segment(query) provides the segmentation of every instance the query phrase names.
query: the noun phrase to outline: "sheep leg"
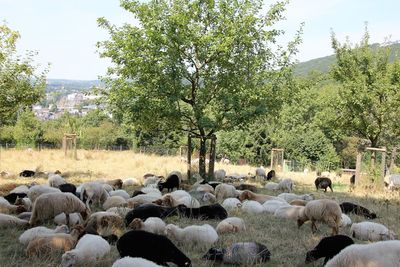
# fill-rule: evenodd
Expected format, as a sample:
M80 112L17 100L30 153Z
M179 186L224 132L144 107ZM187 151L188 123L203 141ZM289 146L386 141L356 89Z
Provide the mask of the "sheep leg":
M318 230L316 226L315 221L312 220L311 222L313 223L311 225L312 233L314 233Z
M66 224L69 228L70 226L70 222L69 213L66 213Z

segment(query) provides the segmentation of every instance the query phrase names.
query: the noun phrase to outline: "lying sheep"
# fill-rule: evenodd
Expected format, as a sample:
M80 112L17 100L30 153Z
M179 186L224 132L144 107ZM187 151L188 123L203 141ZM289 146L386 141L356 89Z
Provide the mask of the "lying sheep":
M257 193L258 191L257 187L253 185L247 184L241 184L234 187L238 190L248 190L252 192Z
M278 190L279 186L279 184L274 182L268 182L264 187L265 189L274 191Z
M169 238L185 245L191 245L193 244L202 247L208 247L215 243L218 239L218 235L214 228L208 224L201 225L191 225L184 228L183 229L173 224L168 224L165 228L165 235Z
M201 205L208 205L216 203L217 201L216 196L211 193L203 191L190 191L189 193L191 197L196 199L200 204Z
M392 240L397 239L397 234L390 230L385 226L381 224L372 222L362 222L358 223L353 223L350 229L350 230L352 237L365 241L373 241L371 242L379 241Z
M260 214L264 212L264 208L259 202L251 200L247 200L243 202L242 207L242 211L249 214Z
M130 197L128 193L124 190L120 189L120 190L111 191L110 194L110 196L119 196L124 198L125 199L129 199Z
M285 199L285 201L289 203L294 200L300 200L309 201L314 200L314 196L311 194L307 194L299 195L292 193L282 193L277 196L283 199Z
M335 201L327 199L321 199L317 200L313 200L307 203L307 204L304 208L300 214L298 221L298 227L300 228L305 221L311 220L311 227L313 234L317 229L315 222L319 221L326 224L332 228L332 235L338 234L339 230L339 226L341 221L341 215L342 213L339 204Z
M259 202L261 204L262 204L266 201L271 200L275 200L273 199L280 200L276 197L262 194L257 194L252 192L248 190L244 190L239 196L239 200L243 201L246 200L251 200Z
M124 222L123 218L118 215L114 213L108 212L98 212L91 214L87 221L86 221L84 225L86 233L104 236L114 235L119 237L123 234L124 230Z
M129 257L124 257L115 261L111 267L162 267L162 266L155 263L146 259L135 257L131 257L127 256Z
M285 206L277 209L274 214L275 217L280 218L289 219L298 220L305 207L301 206Z
M12 190L11 189L10 194L14 193L18 194L19 193L27 194L29 190L28 186L26 185L22 185L18 186Z
M288 203L276 200L270 200L263 203L264 212L272 214L276 213L275 212L278 208L290 206Z
M305 263L309 263L317 260L320 258L324 257L324 265L332 258L345 248L355 243L351 238L345 235L336 235L334 236L326 237L322 238L315 248L307 252L306 257Z
M237 208L241 208L242 204L241 201L236 198L228 198L223 201L222 205L225 209L229 211L239 209Z
M27 194L25 193L9 193L8 195L4 196L4 199L8 201L9 204L15 204L16 200L19 198L23 198L27 197Z
M86 234L78 241L75 248L69 251L65 252L62 256L60 267L70 267L78 265L94 265L99 259L103 257L110 252L110 245L101 237L96 235Z
M23 206L13 205L8 202L5 198L1 197L0 198L0 213L8 214L13 213L19 213L27 211Z
M17 218L28 221L29 222L32 212L23 212L19 214L18 213Z
M377 218L377 215L366 208L362 206L349 202L344 202L340 204L340 209L341 207L342 212L347 214L352 213L361 216L363 216L368 219L373 219Z
M141 230L157 234L164 234L165 229L166 225L164 221L161 219L157 217L148 217L144 222L139 218L137 218L133 219L131 223L129 224L129 228L130 228L134 230Z
M128 203L125 198L124 198L120 196L111 196L107 198L103 204L103 209L106 210L113 207L123 207L128 205Z
M345 248L338 254L328 261L325 267L345 267L368 266L396 267L399 266L400 258L400 241L396 240L390 241L382 241L374 243L366 244L354 244L349 246Z
M290 202L289 204L293 206L305 206L308 202L305 200L297 199L295 199L291 201Z
M290 192L288 193L292 192L294 186L294 182L289 178L287 178L282 180L278 183L278 187L277 190L281 190L285 192Z
M144 204L128 212L126 216L125 217L125 225L127 226L131 223L133 219L138 218L145 220L150 217L155 217L164 218L170 216L177 215L178 213L178 207L168 208L170 207L163 207L158 205L152 204Z
M188 208L183 205L178 206L179 211L179 215L183 217L194 218L201 219L199 220L219 219L223 219L227 218L227 211L218 203L211 205L202 206L198 208Z
M149 204L160 199L161 197L155 194L150 194L150 193L148 194L143 194L137 195L131 198L127 199L128 207L135 207L140 204Z
M108 209L107 208L106 212L111 212L116 214L122 217L122 218L126 218L125 217L129 211L133 210L132 209L128 207L113 207Z
M75 185L70 183L67 183L63 184L57 187L59 188L61 192L68 192L73 194L76 195L76 193L77 189Z
M35 227L27 230L20 235L18 240L21 244L25 246L29 244L29 242L39 236L48 235L58 233L67 233L69 228L65 225L60 225L62 226L58 226L54 229L50 229L46 227L42 226Z
M20 219L11 215L5 214L0 213L0 228L23 228L28 226L29 224L29 222L25 220Z
M140 181L138 179L134 178L127 178L123 180L123 187L132 186L137 186L141 185Z
M212 185L206 184L201 184L193 188L194 190L198 191L202 191L210 193L213 193L214 195L214 187L210 186Z
M350 217L343 213L342 213L341 217L341 221L340 226L341 228L349 226L353 223L352 222L350 218Z
M41 195L47 193L52 193L61 192L58 188L54 188L46 185L35 185L30 188L27 194L28 198L30 199L33 204L37 198Z
M218 234L241 232L241 231L245 231L246 229L245 225L244 220L238 217L228 217L222 221L217 225L216 230Z
M215 191L215 195L218 201L221 201L227 198L236 197L238 196L238 193L236 189L233 185L225 184L224 183L216 186Z

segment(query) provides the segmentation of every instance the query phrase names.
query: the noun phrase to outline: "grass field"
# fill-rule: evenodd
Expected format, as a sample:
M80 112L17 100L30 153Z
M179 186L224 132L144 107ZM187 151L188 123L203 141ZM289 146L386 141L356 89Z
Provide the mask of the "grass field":
M154 173L165 176L169 171L177 170L186 173L186 164L181 162L178 157L163 157L151 155L135 154L129 151L121 152L99 151L78 151L78 160L66 159L61 151L54 150L42 151L25 151L3 150L0 155L0 171L6 171L15 175L0 178L0 194L4 195L15 186L32 182L46 183L46 178L36 178L30 179L17 177L17 173L24 169L47 171L60 170L69 182L77 183L102 178L106 179L135 177L140 178L146 173ZM245 220L247 231L243 233L230 234L221 236L215 246L227 246L233 242L254 241L265 244L271 252L271 260L267 263L253 266L305 266L304 260L307 250L312 249L322 237L330 235L331 230L320 224L317 234L311 234L310 224L305 224L298 231L296 222L276 218L268 214L250 216L237 211L228 215L241 217ZM331 193L316 192L313 184L315 173L306 174L300 173L278 173L279 177L290 177L296 182L295 193L314 193L317 198L332 198L340 202L345 201L351 201L369 208L377 213L379 218L374 221L385 225L399 234L400 230L400 199L399 192L389 192L377 190L373 187L367 189L361 186L349 193L348 176L333 179L335 192ZM59 266L61 254L55 254L48 257L32 258L27 258L24 253L24 247L18 243L18 237L24 230L12 229L0 229L0 266L4 267L19 266ZM203 261L201 257L205 251L194 247L179 247L191 259L194 267L201 266L225 266L213 262ZM254 173L256 167L248 166L221 165L217 164L216 169L223 168L229 173ZM199 221L172 217L167 219L167 223L175 223L181 226L209 223L213 226L217 225L219 221ZM114 245L111 253L93 266L110 266L119 256ZM354 215L349 215L354 222L364 221L364 218ZM307 266L322 266L323 259L314 263ZM278 195L261 189L262 193L274 195ZM341 229L341 233L348 234L349 229ZM126 190L131 194L135 188L131 187ZM253 181L252 183L263 186ZM49 226L54 227L50 222Z

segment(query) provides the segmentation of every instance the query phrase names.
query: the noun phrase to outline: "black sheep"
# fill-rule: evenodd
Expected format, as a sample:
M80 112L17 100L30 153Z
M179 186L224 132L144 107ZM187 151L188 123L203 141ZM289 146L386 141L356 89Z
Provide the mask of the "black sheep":
M266 180L270 180L276 177L276 172L273 170L272 170L268 172L266 178Z
M201 184L207 184L211 186L215 189L216 186L220 184L221 184L221 182L213 181L208 181L204 180L199 183Z
M326 192L328 187L330 188L333 193L332 184L332 180L326 177L319 177L315 179L315 184L317 191L318 189L322 189L326 190L323 192Z
M355 184L355 174L353 174L350 178L350 184L353 185Z
M19 198L23 198L27 196L27 194L23 193L11 193L3 197L11 204L15 204L16 199Z
M216 219L223 219L227 218L227 212L221 205L217 203L212 205L202 206L198 208L187 208L187 207L183 205L179 205L179 211L180 216L191 218L196 218L201 220Z
M65 183L67 184L63 184L58 187L59 188L61 192L69 192L75 195L76 193L76 187L75 185L70 183Z
M213 248L209 249L207 253L202 257L203 259L223 262L227 264L231 264L240 265L246 264L246 266L251 263L264 262L269 261L271 253L270 252L265 245L255 242L238 242L240 243L235 243L228 247L224 248Z
M165 182L159 182L158 185L159 190L162 192L164 188L167 188L168 192L173 191L174 188L179 189L180 181L180 180L178 176L179 175L173 174L169 176L168 176Z
M349 202L343 202L340 206L343 213L350 214L348 213L353 213L357 215L364 216L364 217L369 219L373 219L377 218L377 215L366 208L362 206Z
M22 170L24 171L20 172L19 176L22 177L33 177L35 175L35 171L29 170Z
M142 219L144 222L147 218L152 217L156 217L163 218L177 214L178 207L165 207L153 204L143 204L128 212L126 216L125 217L125 222L127 226L131 223L133 219L138 218Z
M121 257L131 256L132 257L140 257L154 262L160 265L168 266L167 262L175 263L179 267L186 267L191 266L191 260L170 241L167 237L160 235L138 230L132 230L121 236L117 243L117 249Z
M131 197L133 198L134 197L138 195L145 194L145 193L139 190L135 190L132 195Z
M318 260L320 258L325 257L324 264L325 264L343 249L348 246L354 244L354 241L349 237L345 235L337 235L333 236L326 237L321 239L317 246L313 249L307 252L305 262L308 263Z

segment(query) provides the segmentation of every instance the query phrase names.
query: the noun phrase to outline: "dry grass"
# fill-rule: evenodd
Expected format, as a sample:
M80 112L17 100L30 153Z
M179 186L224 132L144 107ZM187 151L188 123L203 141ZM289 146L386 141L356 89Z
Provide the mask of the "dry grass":
M186 164L180 162L178 157L162 157L124 152L96 151L78 151L78 160L65 159L61 151L17 151L9 150L1 152L0 169L16 174L25 169L38 169L48 171L54 171L58 169L63 173L68 175L67 180L73 182L79 182L101 178L115 178L140 177L149 172L164 175L173 170L179 170L186 173ZM238 216L244 219L248 229L245 233L222 235L215 246L226 246L234 242L249 241L255 241L265 244L271 252L271 261L266 264L254 266L305 266L304 262L306 251L314 247L321 238L330 234L330 229L320 224L317 234L312 234L308 223L298 230L295 222L279 219L267 214L249 216L238 211L229 214L232 216ZM315 192L313 184L316 174L290 173L279 173L278 176L291 178L296 181L295 193L313 192L317 198L332 198L340 201L350 201L361 204L376 212L380 218L373 220L383 224L400 234L400 196L398 192L391 193L383 191L359 188L349 193L348 176L333 179L335 193ZM28 259L24 253L24 248L17 241L18 237L23 231L16 229L1 229L0 234L0 252L1 266L58 266L60 262L60 254L54 254L49 257L45 257ZM30 179L14 176L6 179L0 178L0 193L5 193L18 184L24 184L35 180L41 183L46 183L46 178L38 178ZM202 266L224 266L200 259L204 252L193 247L185 247L180 248L192 259L193 267ZM167 223L175 223L181 226L209 223L213 226L217 225L218 221L198 221L173 217L167 219ZM254 167L246 166L221 165L217 164L216 168L224 168L229 173L254 173ZM95 266L110 266L118 257L118 253L114 245L111 253L101 260L97 262ZM351 214L351 219L356 223L365 219ZM322 259L315 263L307 266L322 266ZM348 233L349 229L341 229L341 233ZM135 188L131 187L127 189L130 194ZM261 185L253 180L253 184ZM269 193L263 189L262 193Z

